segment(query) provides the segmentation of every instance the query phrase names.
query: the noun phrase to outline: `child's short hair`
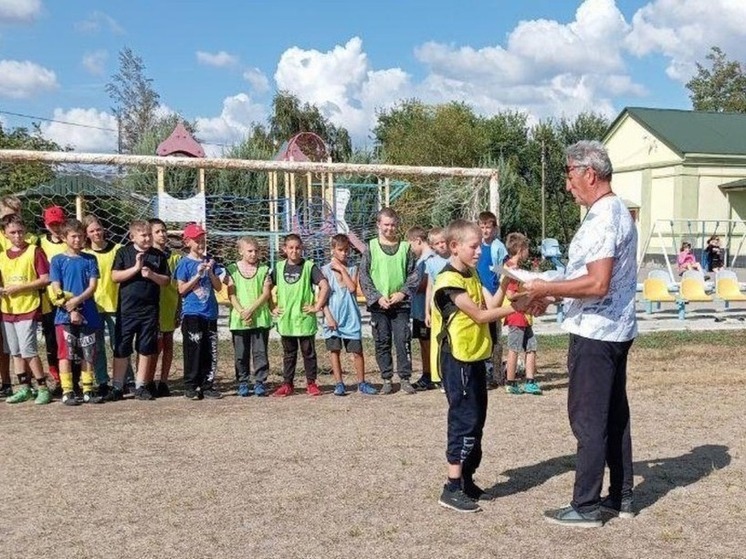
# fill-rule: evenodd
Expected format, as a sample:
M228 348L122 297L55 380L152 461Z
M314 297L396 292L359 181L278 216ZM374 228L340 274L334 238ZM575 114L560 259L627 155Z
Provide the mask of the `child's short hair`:
M450 245L451 242L463 242L469 233L476 233L481 239L481 231L476 223L461 219L456 219L449 224L445 231L446 242Z
M478 223L491 223L495 228L497 225L497 219L494 213L488 211L484 211L478 214Z
M129 229L130 233L137 231L147 231L151 229L151 225L148 221L140 220L136 220L131 222Z
M257 250L259 250L259 245L258 241L255 237L249 236L241 236L237 241L237 246L245 245L252 246Z
M383 207L377 214L376 219L376 223L380 222L381 218L385 217L396 220L397 224L400 220L398 214L392 208L388 207Z
M335 234L331 239L330 243L332 249L337 248L347 248L350 246L350 242L349 237L345 234Z
M85 228L82 222L77 219L73 218L68 218L62 225L60 231L60 235L65 238L69 232L76 232L82 235L86 234L85 233Z
M410 227L406 233L406 237L408 241L420 240L426 243L428 235L424 228L418 226Z
M25 227L21 216L17 213L11 213L7 214L0 219L0 225L4 231L11 225L18 225L22 227Z
M0 209L4 210L6 209L11 211L9 212L17 214L21 213L21 202L19 198L11 195L12 196L5 196L0 199Z
M159 218L152 218L148 220L148 224L152 227L156 225L160 225L161 226L165 229L167 229L166 223L162 220Z
M519 253L521 250L529 248L529 243L527 237L521 233L514 232L509 234L508 234L505 245L509 255L513 256Z
M288 244L291 241L296 241L301 244L301 247L303 245L303 241L299 235L294 233L290 233L283 238L283 246Z
M443 228L439 227L434 227L429 230L427 234L427 238L428 242L432 244L433 243L436 236L443 236L445 232Z

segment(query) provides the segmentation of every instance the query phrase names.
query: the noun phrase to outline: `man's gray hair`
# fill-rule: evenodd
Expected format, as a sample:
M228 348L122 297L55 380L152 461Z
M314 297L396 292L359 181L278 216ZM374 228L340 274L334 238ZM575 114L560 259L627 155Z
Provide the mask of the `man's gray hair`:
M582 140L568 147L565 152L566 159L576 165L589 167L593 169L600 179L610 181L612 176L613 170L612 165L605 147L601 142Z

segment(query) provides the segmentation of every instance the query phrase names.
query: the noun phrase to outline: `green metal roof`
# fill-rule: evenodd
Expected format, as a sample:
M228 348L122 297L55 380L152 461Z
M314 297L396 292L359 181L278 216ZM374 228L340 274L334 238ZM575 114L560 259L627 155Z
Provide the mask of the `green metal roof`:
M680 155L691 154L724 155L746 155L746 114L736 113L710 112L631 107L624 109L611 126L606 136L607 140L625 116L629 115L652 133L669 147Z
M149 198L119 188L107 182L91 176L77 174L75 175L59 175L50 181L30 188L17 194L30 197L39 196L74 196L81 195L90 197L115 198L131 197L145 200Z

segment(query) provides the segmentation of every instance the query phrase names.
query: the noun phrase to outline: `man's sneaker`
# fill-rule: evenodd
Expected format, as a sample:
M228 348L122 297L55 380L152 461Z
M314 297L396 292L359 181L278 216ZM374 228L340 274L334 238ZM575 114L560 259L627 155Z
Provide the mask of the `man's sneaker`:
M308 382L307 387L307 394L311 396L320 396L322 393L318 386L315 382ZM336 389L335 392L336 394Z
M432 381L429 376L423 374L412 386L418 391L425 391L430 390L436 388L436 385Z
M506 393L508 394L515 395L519 395L523 393L523 392L522 388L516 383L512 383L514 384L506 384L505 389Z
M0 398L6 398L6 399L13 395L12 385L3 385L0 389Z
M202 390L203 397L211 399L223 399L223 394L218 390L213 387L209 387Z
M70 391L63 394L62 399L62 404L69 406L76 406L80 404L76 397L74 392Z
M157 398L170 397L171 393L167 383L160 380L157 385L156 394Z
M544 514L545 519L549 522L566 526L570 526L584 528L595 528L603 526L600 509L590 512L582 513L576 510L572 506L568 506L562 508L547 510Z
M634 507L634 500L632 495L623 497L620 499L616 499L609 496L603 499L600 504L601 511L620 517L618 518L629 519L634 518L636 514Z
M237 396L242 397L249 397L251 393L249 386L247 383L240 383L237 390Z
M292 384L288 383L283 383L279 388L272 393L272 397L285 397L290 396L294 393L294 388Z
M98 393L90 392L84 392L83 397L83 403L99 404L104 403L104 399Z
M414 387L411 383L409 379L401 379L400 383L400 387L403 392L407 394L414 394L416 393L416 389Z
M155 381L151 381L147 383L145 387L154 399L157 398L157 394L158 390L157 385Z
M254 395L258 397L263 397L267 396L267 391L266 387L263 382L256 382L254 386Z
M144 385L140 387L135 389L134 398L137 400L148 401L156 399L151 393Z
M41 386L43 387L39 387L34 403L37 405L42 405L49 404L52 400L51 393L46 386Z
M30 387L26 386L23 386L10 396L6 398L5 402L9 404L15 404L24 402L29 400L33 398L33 394Z
M186 389L184 396L187 399L195 401L203 399L202 398L202 394L198 390L192 389Z
M392 393L393 391L392 381L389 379L383 380L383 384L380 390L380 394L383 395L387 395Z
M524 393L528 394L537 395L541 395L542 391L540 387L536 381L531 379L525 382L521 388Z
M375 395L379 393L369 382L364 381L358 384L358 392L362 394L369 395Z
M124 394L123 390L115 387L112 387L102 399L106 402L113 402L122 400L124 398Z
M449 490L448 485L444 485L444 487L438 502L443 507L462 513L473 513L480 512L482 509L475 501L470 498L460 489L453 491Z

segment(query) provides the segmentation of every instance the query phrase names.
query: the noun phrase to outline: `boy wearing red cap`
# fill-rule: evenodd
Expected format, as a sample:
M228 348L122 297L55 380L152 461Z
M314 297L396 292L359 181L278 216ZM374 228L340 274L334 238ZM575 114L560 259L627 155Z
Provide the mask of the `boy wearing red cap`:
M183 231L184 244L189 253L179 261L174 272L179 294L182 298L182 321L185 397L192 400L199 400L204 397L217 399L222 397L221 393L214 388L214 376L217 366L217 329L218 305L215 292L221 289L221 282L215 261L206 254L206 232L199 224L189 223Z
M135 398L141 400L151 400L155 398L145 386L151 381L152 359L157 358L158 344L160 288L170 283L170 273L165 255L152 247L151 225L145 221L134 221L130 226L130 235L131 243L119 249L115 256L112 271L112 280L119 285L119 296L116 313L113 387L105 399L114 401L122 398L124 379L129 358L133 351L133 342L139 355L137 367Z

